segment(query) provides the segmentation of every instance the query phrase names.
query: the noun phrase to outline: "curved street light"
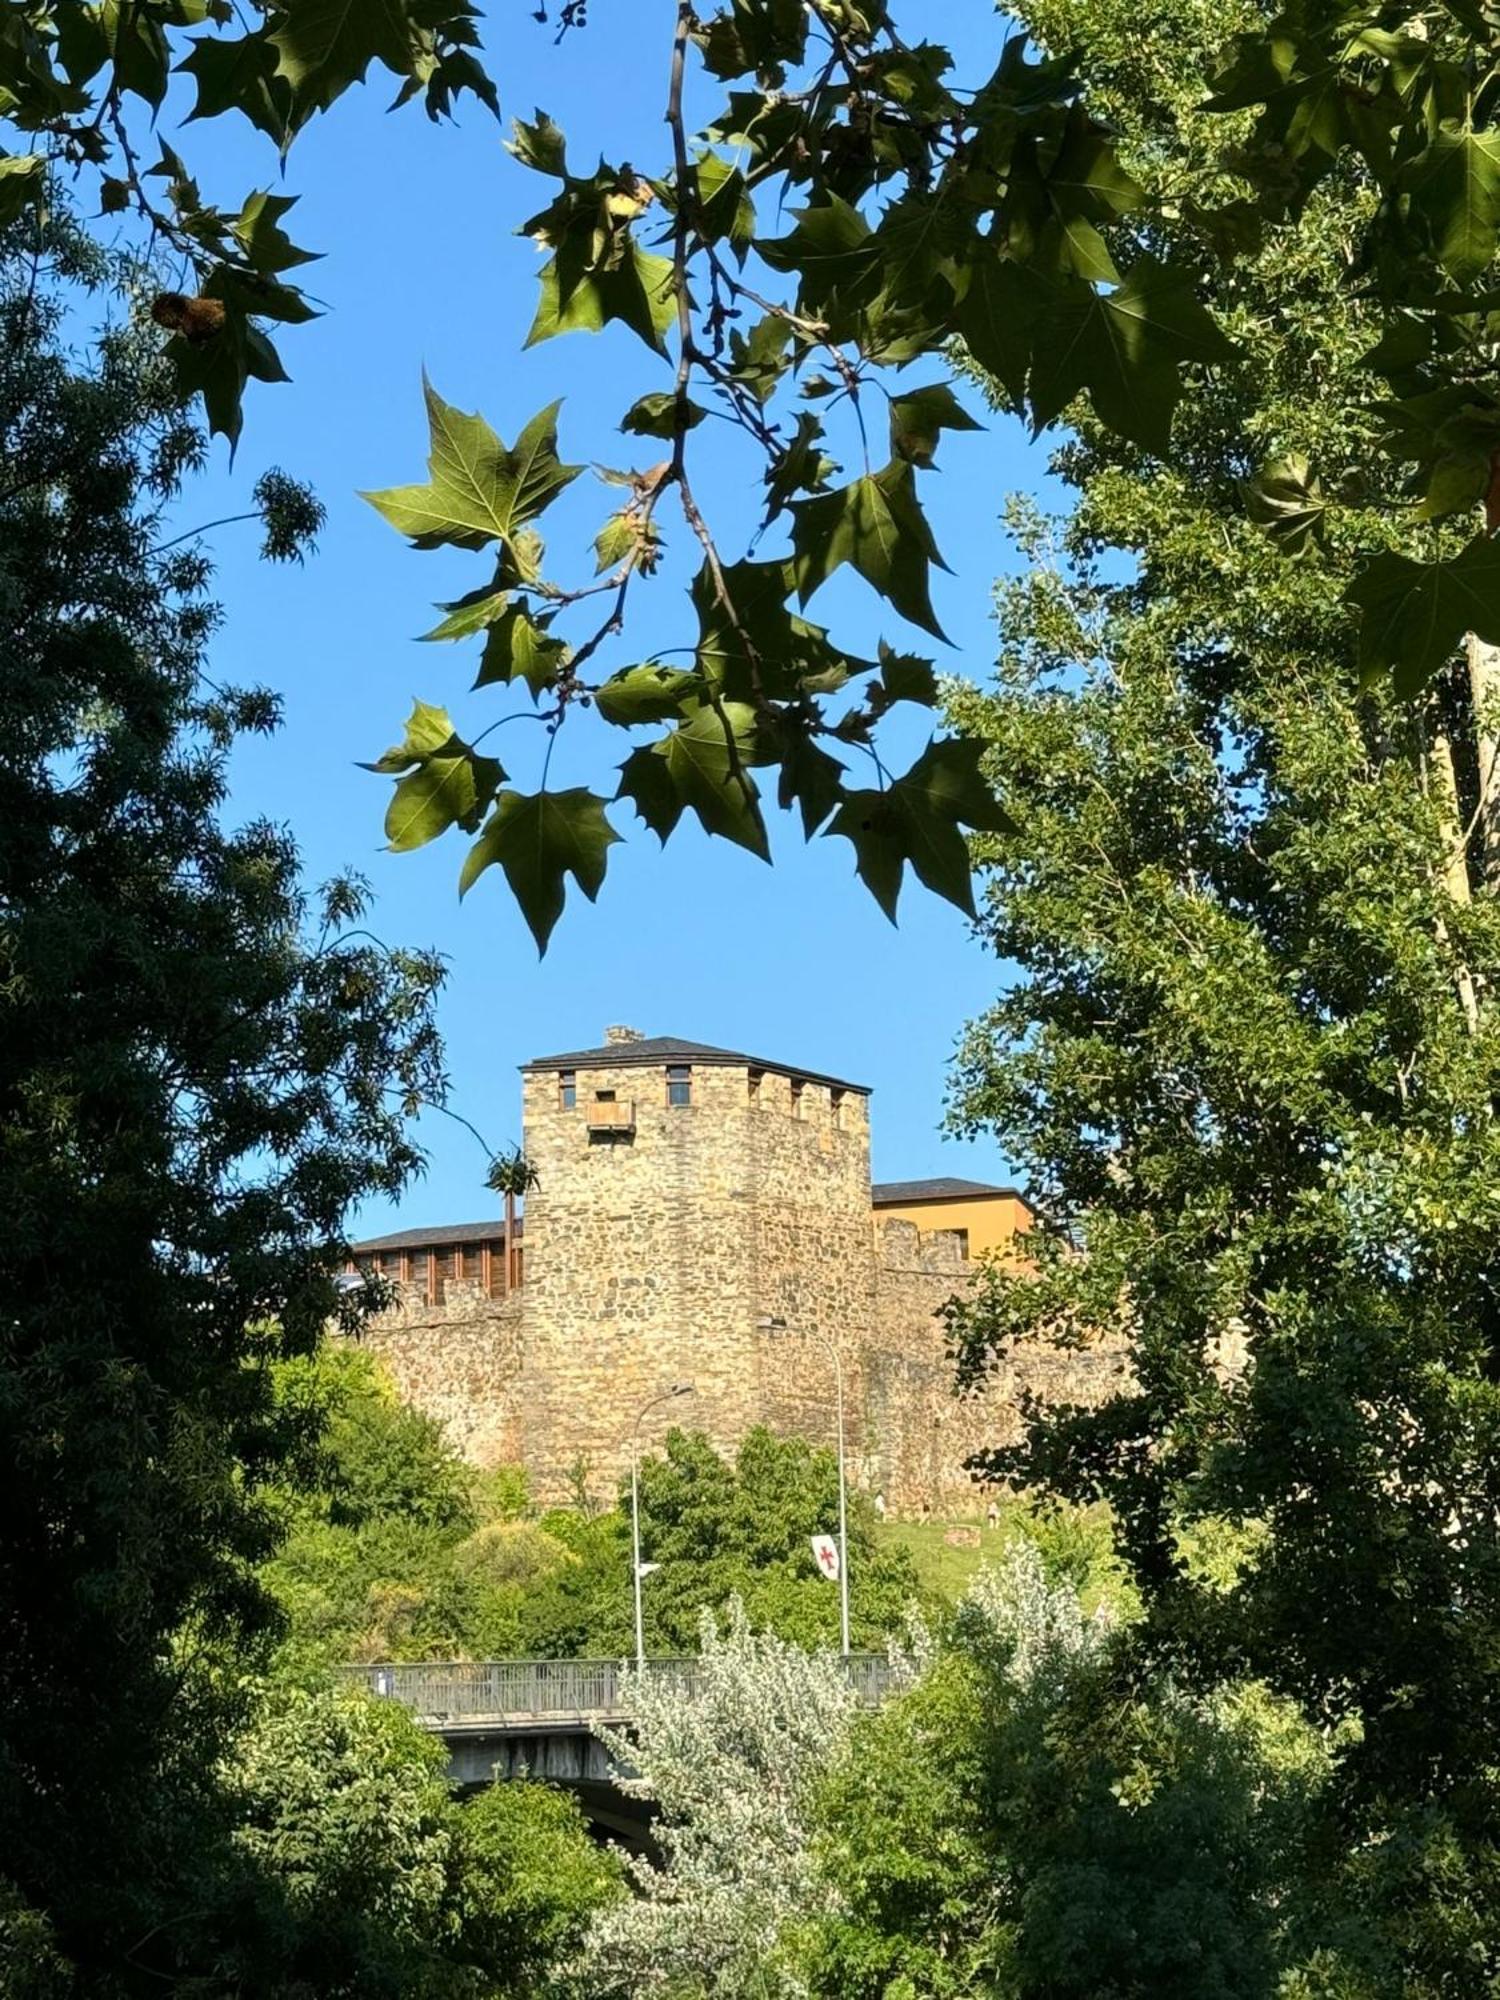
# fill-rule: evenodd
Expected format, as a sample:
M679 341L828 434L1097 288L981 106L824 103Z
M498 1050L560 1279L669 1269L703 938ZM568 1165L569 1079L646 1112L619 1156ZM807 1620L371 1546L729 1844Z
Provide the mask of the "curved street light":
M839 1516L839 1556L841 1651L846 1660L850 1652L849 1584L844 1426L844 1387L841 1355L835 1342L827 1335L815 1329L790 1328L784 1318L766 1315L757 1321L757 1328L774 1336L793 1335L818 1341L831 1357L835 1374Z
M641 1557L640 1552L638 1467L640 1426L650 1411L675 1398L693 1393L695 1385L691 1381L675 1383L646 1402L637 1414L631 1436L631 1492L633 1593L636 1667L639 1673L644 1667L644 1648Z

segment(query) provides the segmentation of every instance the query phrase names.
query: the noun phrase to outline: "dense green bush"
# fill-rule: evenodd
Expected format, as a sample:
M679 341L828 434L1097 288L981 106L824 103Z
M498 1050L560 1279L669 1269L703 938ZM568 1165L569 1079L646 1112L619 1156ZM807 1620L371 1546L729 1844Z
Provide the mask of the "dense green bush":
M620 1658L634 1650L627 1481L615 1508L599 1512L562 1507L525 1520L525 1482L513 1467L476 1474L445 1442L439 1425L401 1401L373 1358L347 1345L329 1344L315 1357L280 1370L280 1392L291 1406L325 1417L316 1482L283 1498L288 1537L263 1572L289 1620L285 1664L304 1670L345 1660L528 1656ZM809 1537L837 1523L837 1470L832 1452L756 1430L729 1463L703 1437L673 1431L662 1455L641 1462L642 1556L660 1565L644 1588L647 1646L654 1654L694 1650L703 1609L724 1618L730 1597L740 1597L753 1626L809 1646L838 1642L838 1592L813 1569ZM879 1647L920 1593L908 1551L878 1541L868 1500L850 1496L852 1634L854 1645Z

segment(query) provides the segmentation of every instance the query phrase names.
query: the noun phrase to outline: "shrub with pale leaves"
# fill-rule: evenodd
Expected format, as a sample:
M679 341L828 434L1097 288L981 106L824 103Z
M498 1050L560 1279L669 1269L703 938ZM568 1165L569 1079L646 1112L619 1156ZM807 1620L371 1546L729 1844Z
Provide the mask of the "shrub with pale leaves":
M809 1654L771 1635L752 1633L737 1603L725 1636L705 1614L701 1653L689 1684L677 1689L657 1678L627 1679L627 1697L637 1721L629 1737L601 1732L611 1751L632 1774L624 1784L657 1804L661 1816L656 1829L661 1865L637 1858L631 1865L635 1896L599 1915L588 1938L583 1984L596 1996L699 1995L729 2000L744 1994L792 2000L807 1991L782 1950L787 1927L825 1907L831 1891L820 1881L809 1851L809 1802L813 1785L842 1750L858 1704L837 1654Z

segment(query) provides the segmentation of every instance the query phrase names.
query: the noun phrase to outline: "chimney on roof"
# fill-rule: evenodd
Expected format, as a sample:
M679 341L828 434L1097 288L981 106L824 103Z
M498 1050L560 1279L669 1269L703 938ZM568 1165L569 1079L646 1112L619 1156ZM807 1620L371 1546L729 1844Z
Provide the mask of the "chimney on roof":
M612 1025L605 1029L605 1044L612 1046L639 1042L645 1039L643 1032L630 1026Z

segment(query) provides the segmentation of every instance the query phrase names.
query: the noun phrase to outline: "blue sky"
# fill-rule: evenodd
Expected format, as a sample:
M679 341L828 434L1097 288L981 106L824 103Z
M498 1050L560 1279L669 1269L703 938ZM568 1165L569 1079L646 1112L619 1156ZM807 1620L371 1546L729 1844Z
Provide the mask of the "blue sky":
M667 7L595 0L589 27L557 47L523 0L504 0L486 26L506 127L466 102L459 127L433 127L415 106L388 117L383 81L348 98L298 140L283 185L303 198L288 227L325 257L304 274L328 315L280 340L291 386L250 389L244 438L231 472L222 443L191 505L204 521L242 506L250 481L269 464L313 479L330 515L318 557L300 571L257 563L250 528L214 535L225 620L214 647L216 677L269 681L285 696L286 729L236 753L233 808L290 823L315 879L352 864L374 884L376 928L389 940L435 945L451 963L442 1009L455 1108L498 1146L520 1138L517 1064L542 1053L594 1043L610 1022L746 1049L872 1084L875 1176L1007 1175L997 1146L951 1142L939 1133L946 1064L963 1023L991 1000L1003 973L955 910L910 885L894 930L854 878L849 845L773 824L774 869L685 823L664 851L627 808L597 906L574 894L542 961L499 876L483 880L459 907L457 835L408 856L382 852L380 826L389 784L356 768L394 740L413 695L446 705L469 736L503 712L497 690L469 694L478 648L419 644L433 605L485 580L485 557L413 553L356 493L423 478L427 438L419 385L423 365L448 401L483 412L506 439L539 407L562 395L562 456L645 467L661 448L617 436L618 417L635 396L669 384L665 366L621 327L521 349L534 308L537 253L515 226L548 199L549 184L518 166L501 145L510 118L545 106L569 134L576 163L589 168L597 152L654 173L664 165ZM1043 484L1044 458L1013 420L984 412L986 431L944 438L943 473L925 476L923 498L952 576L934 576L934 602L953 647L936 649L939 668L984 680L994 657L991 581L1014 561L998 520L1006 493ZM431 1166L399 1210L412 1224L488 1214L480 1147L456 1122L428 1115L421 1130ZM257 135L220 121L182 133L207 197L228 203L254 185L278 185L275 157ZM669 509L670 556L608 662L615 667L686 638L684 528ZM810 610L853 649L869 653L881 632L905 650L934 650L855 581L834 580ZM922 30L955 46L965 82L992 66L1004 27L985 0L927 0ZM700 458L700 494L733 554L754 522L754 466L730 445ZM581 479L545 523L558 566L582 581L588 543L614 502L592 479ZM583 722L560 736L550 781L608 790L627 739ZM522 722L489 739L523 789L535 789L542 733ZM391 1210L372 1203L358 1226L388 1227ZM904 733L905 762L925 741L926 724Z

